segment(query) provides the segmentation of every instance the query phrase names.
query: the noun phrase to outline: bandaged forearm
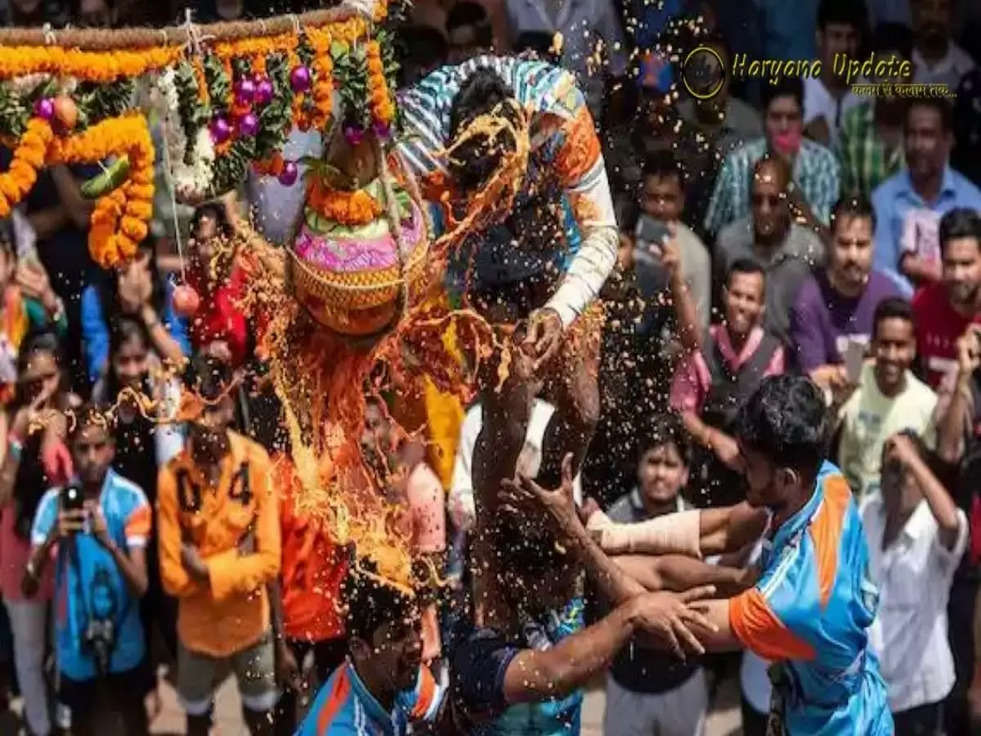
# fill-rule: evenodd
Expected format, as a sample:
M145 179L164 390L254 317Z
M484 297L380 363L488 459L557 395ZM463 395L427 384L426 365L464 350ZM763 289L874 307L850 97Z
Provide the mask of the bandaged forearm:
M555 293L545 306L554 309L560 316L563 325L566 329L589 305L595 299L612 270L616 260L619 238L615 227L603 225L594 227L583 227L583 241L579 250L573 258L565 275Z
M700 510L689 510L669 514L646 521L630 524L613 523L602 511L595 511L588 520L586 528L607 554L682 554L701 559L700 538Z

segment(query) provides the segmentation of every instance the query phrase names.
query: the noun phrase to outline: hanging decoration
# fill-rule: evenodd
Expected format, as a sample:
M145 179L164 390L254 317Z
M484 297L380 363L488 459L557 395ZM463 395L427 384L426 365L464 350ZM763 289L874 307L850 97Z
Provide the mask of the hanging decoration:
M371 116L386 133L396 113L389 86L395 68L388 35L377 25L388 15L386 2L377 2L369 19L346 6L260 21L199 26L190 23L165 29L72 30L0 29L0 139L15 152L8 171L0 173L0 216L4 216L31 191L41 167L57 163L100 164L105 171L83 189L96 199L89 244L94 260L109 268L134 253L136 242L146 235L152 197L152 170L156 155L148 133L147 116L155 114L161 125L162 138L177 200L193 204L222 194L239 185L252 165L258 173L277 176L282 185L291 186L299 179L298 162L283 160L282 149L292 128L328 132L333 121L335 87L350 108L344 115L364 120ZM335 73L336 60L354 49L358 64L371 71L370 90L362 73L356 95L347 94L343 85L356 80Z

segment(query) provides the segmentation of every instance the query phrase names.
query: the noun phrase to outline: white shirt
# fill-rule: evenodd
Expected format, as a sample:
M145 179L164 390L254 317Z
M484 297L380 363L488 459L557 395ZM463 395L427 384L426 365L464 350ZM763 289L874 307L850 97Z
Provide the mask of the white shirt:
M505 8L512 35L512 42L516 41L521 33L533 31L562 34L561 66L576 75L594 119L599 122L602 111L606 76L621 77L627 72L629 61L624 35L615 5L608 0L564 0L553 17L554 4L539 0L505 0Z
M476 403L467 412L461 426L460 437L456 452L449 496L449 509L452 520L457 529L467 528L475 517L472 474L472 461L475 444L482 426L482 409L480 403ZM525 445L517 462L529 477L535 478L540 470L545 430L555 411L550 403L536 398L533 403L525 439ZM577 475L573 481L574 495L577 504L582 502L581 476Z
M863 98L856 95L849 90L842 97L837 98L831 94L820 79L811 77L804 77L803 121L805 126L822 116L825 120L830 134L830 146L837 144L841 123L845 112L863 102Z
M887 549L881 548L887 520L881 492L875 491L862 502L860 511L869 547L870 576L879 589L879 603L877 615L869 631L870 646L880 660L881 672L887 684L891 711L898 712L937 702L946 697L955 682L953 661L948 642L947 606L952 578L967 545L968 527L964 511L957 510L958 528L957 537L952 549L945 548L939 538L939 527L925 499L920 503L898 536Z
M923 57L919 50L914 48L912 55L912 60L914 65L913 82L930 84L937 83L946 83L951 91L956 91L962 78L976 66L972 57L956 44L950 41L946 55L934 64L929 64Z

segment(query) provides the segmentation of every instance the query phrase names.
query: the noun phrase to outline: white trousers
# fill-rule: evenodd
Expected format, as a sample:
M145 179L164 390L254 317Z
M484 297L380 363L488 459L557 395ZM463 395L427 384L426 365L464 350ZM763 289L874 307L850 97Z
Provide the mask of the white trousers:
M47 602L5 600L14 641L14 660L20 689L23 697L25 718L29 728L35 736L48 736L51 730L50 709L48 690L43 671L46 647L47 621Z
M709 702L708 690L704 671L700 668L678 688L657 694L635 693L620 686L611 675L607 675L606 704L604 716L604 736L702 736Z

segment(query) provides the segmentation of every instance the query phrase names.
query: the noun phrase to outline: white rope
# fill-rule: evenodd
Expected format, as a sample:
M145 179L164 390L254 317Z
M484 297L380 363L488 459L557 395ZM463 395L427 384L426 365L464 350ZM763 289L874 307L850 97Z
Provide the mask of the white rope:
M178 220L176 196L169 150L166 139L163 146L164 156L164 172L169 191L172 210L175 237L181 269L181 281L186 284L186 267L181 238L180 225Z

